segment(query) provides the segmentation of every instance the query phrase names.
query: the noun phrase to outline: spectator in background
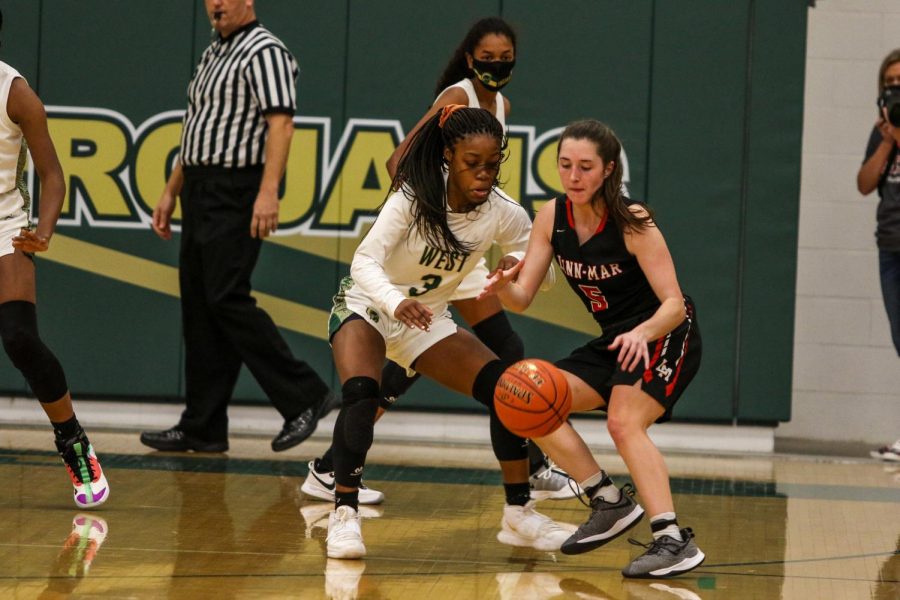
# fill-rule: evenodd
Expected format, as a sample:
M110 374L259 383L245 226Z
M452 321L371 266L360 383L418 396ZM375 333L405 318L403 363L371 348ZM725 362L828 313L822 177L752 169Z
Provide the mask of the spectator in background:
M900 49L895 49L886 56L881 65L878 76L878 85L880 112L869 138L864 161L858 173L857 183L860 193L867 195L876 189L880 198L877 210L877 221L876 238L878 247L881 285L884 302L890 324L892 339L896 350L900 356L900 156L897 151L900 140L900 126L891 123L881 101L887 88L900 85ZM900 438L892 444L871 452L872 457L890 461L900 461ZM900 95L900 86L897 90Z

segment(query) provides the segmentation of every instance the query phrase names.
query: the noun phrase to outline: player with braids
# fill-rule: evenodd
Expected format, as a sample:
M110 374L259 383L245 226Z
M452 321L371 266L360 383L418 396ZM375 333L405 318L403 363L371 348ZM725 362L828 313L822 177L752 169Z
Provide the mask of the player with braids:
M600 336L555 363L567 379L572 395L572 411L606 410L607 428L634 481L651 516L653 539L646 552L623 569L625 577L670 577L699 567L705 557L693 540L693 531L678 527L665 460L646 432L651 424L669 419L674 405L699 368L701 343L693 302L681 292L670 253L648 207L622 195L621 143L610 128L594 119L571 123L560 136L557 166L565 194L543 206L536 217L525 258L511 269L494 274L484 293L497 293L505 306L520 312L529 306L539 287L542 275L555 257L570 286L601 328ZM566 423L558 431L534 441L579 482L591 501L592 515L560 549L569 555L586 551L607 543L637 523L644 511L627 492L618 489L599 467L581 437Z
M329 334L344 399L334 427L335 509L329 520L327 555L333 558L361 558L365 552L358 516L359 490L367 453L372 443L382 367L386 357L463 394L470 395L490 409L491 444L501 467L506 499L498 541L553 552L572 532L533 510L528 481L527 449L523 440L505 429L493 411L493 386L508 363L501 360L474 336L454 323L447 305L458 285L496 241L505 253L499 267L510 268L526 247L532 222L522 207L495 188L506 143L503 128L493 115L484 110L449 104L415 133L393 179L398 189L388 196L373 226L357 248L351 264L351 276L342 280L329 320Z
M446 105L457 104L488 110L504 128L511 103L500 91L509 82L516 59L516 34L512 27L499 17L488 17L477 21L469 30L449 61L437 83L434 104L393 153L387 165L390 175L395 177L400 158L406 151L414 134ZM501 359L514 363L524 357L524 345L522 339L513 329L499 301L493 297L477 300L476 296L481 292L488 272L486 261L482 259L459 286L451 299L451 303L479 339ZM535 500L573 498L577 489L568 476L548 463L539 448L530 443L529 448L530 485ZM329 448L323 455L309 462L309 475L301 486L302 491L310 497L328 501L333 500L333 451ZM406 370L390 360L383 369L378 418L412 386L419 374L409 376ZM375 504L383 501L384 495L379 491L367 488L363 485L360 489L360 503ZM548 284L552 284L553 271L549 270Z

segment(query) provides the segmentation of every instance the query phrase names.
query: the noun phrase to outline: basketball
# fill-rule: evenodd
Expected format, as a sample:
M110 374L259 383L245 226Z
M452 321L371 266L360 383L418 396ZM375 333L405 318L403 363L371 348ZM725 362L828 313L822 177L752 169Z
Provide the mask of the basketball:
M566 420L571 409L571 394L566 380L562 372L551 363L538 359L524 359L507 368L499 379L494 392L494 406L500 421L512 432L524 438L542 437L551 433L560 427Z

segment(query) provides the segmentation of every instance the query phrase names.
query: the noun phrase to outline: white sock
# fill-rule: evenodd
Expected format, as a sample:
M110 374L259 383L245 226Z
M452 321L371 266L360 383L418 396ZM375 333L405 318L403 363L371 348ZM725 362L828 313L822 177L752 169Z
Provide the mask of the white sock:
M612 481L603 470L595 474L579 484L583 488L591 500L598 496L602 496L606 502L613 503L618 502L621 497L621 492L612 482Z
M589 488L597 485L601 482L603 478L604 472L601 470L585 480L579 483L580 487L585 490Z
M665 512L651 517L651 528L653 531L653 536L655 540L665 535L677 540L683 541L677 521L675 512ZM659 522L669 522L666 526L657 530L656 527L663 524Z

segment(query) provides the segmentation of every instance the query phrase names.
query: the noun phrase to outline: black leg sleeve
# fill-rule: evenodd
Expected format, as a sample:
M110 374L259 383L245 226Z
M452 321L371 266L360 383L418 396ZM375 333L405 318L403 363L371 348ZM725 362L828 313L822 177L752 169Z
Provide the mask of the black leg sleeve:
M359 487L362 476L367 453L373 442L374 426L377 407L379 387L374 379L367 377L355 377L346 381L342 387L343 403L335 424L332 444L336 483L348 487Z
M17 300L0 304L0 334L4 348L12 363L22 374L27 381L37 399L43 403L52 403L62 398L68 391L68 385L62 366L49 348L43 343L38 333L36 311L35 305L30 302Z
M508 364L500 360L488 362L477 375L473 387L473 397L488 408L490 412L490 427L492 448L497 459L501 461L508 461L524 459L528 456L528 441L510 432L501 422L495 411L493 400L496 384Z
M473 331L480 340L502 360L509 364L514 363L524 358L524 344L522 339L512 328L506 313L501 311L482 321L472 327Z
M406 369L397 364L392 361L388 361L382 372L381 396L378 404L387 411L399 397L406 393L415 382L419 379L420 375L417 372L412 378L407 375Z

